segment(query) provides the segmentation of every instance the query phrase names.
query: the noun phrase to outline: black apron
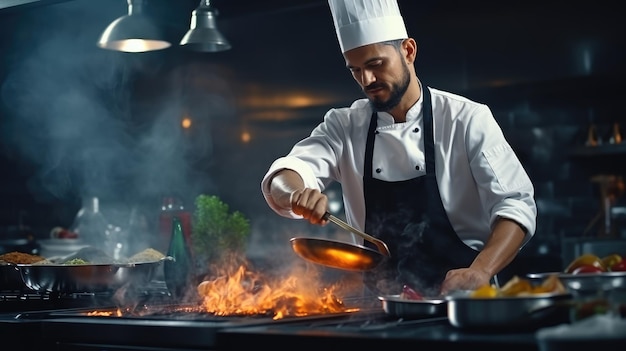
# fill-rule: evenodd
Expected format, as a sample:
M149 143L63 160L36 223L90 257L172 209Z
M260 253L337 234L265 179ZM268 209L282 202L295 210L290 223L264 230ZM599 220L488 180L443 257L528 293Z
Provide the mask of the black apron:
M365 232L382 240L388 245L391 257L374 270L364 273L364 281L367 288L372 292L379 295L400 294L405 284L427 296L435 296L439 294L441 284L450 269L468 267L477 255L477 251L464 244L451 225L442 203L436 178L435 166L432 107L429 89L424 86L423 93L423 116L426 174L409 180L393 182L379 180L372 177L373 168L372 162L377 124L377 112L373 113L370 123L365 154L364 180L364 190L366 210ZM370 243L365 241L364 245L377 249Z

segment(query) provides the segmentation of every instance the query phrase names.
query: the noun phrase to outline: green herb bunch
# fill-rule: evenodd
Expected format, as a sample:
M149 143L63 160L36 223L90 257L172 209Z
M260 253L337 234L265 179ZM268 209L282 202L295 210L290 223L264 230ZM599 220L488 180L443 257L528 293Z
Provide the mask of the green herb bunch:
M251 231L249 221L241 212L237 211L230 212L229 206L222 201L218 196L201 194L195 199L195 209L192 226L192 234L193 250L197 257L201 257L208 262L214 261L225 255L236 253L243 254L245 251L247 242Z

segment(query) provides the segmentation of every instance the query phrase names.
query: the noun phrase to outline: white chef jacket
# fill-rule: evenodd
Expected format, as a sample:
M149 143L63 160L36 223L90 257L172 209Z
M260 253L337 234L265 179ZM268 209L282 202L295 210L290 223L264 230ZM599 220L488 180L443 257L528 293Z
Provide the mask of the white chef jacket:
M532 182L504 135L488 106L451 93L430 88L432 99L436 176L443 205L453 228L464 242L485 243L495 220L499 217L513 219L526 229L525 244L535 233L537 211ZM261 182L262 192L269 206L280 215L291 218L302 218L291 211L278 207L270 195L269 180L274 173L282 169L291 169L300 174L306 187L323 191L333 180L341 183L346 219L352 225L364 231L365 223L365 205L363 189L364 158L369 122L373 110L367 99L358 99L350 107L329 109L323 120L308 137L295 144L289 154L274 161ZM395 123L392 116L385 112L378 112L378 124L373 156L373 178L389 181L401 181L425 175L425 157L422 108L423 102L421 96L419 101L409 110L404 123Z

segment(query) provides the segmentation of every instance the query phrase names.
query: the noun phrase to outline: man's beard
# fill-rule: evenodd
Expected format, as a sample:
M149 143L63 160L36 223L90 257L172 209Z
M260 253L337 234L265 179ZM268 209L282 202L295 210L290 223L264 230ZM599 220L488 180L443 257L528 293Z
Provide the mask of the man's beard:
M410 73L405 63L403 66L403 72L402 79L399 84L392 84L390 93L390 97L385 101L374 99L368 97L371 102L377 111L381 111L388 112L399 104L402 98L408 89L410 81Z

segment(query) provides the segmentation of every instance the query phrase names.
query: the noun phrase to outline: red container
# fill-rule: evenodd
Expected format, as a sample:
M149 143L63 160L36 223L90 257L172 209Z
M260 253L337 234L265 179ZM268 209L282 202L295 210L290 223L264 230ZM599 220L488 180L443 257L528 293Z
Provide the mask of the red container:
M185 209L181 201L172 197L167 197L163 199L162 206L159 216L159 240L157 244L157 249L162 252L167 252L172 232L172 220L175 216L178 217L181 222L184 236L187 244L189 248L193 248L191 235L192 231L192 213ZM193 250L191 250L193 256Z

